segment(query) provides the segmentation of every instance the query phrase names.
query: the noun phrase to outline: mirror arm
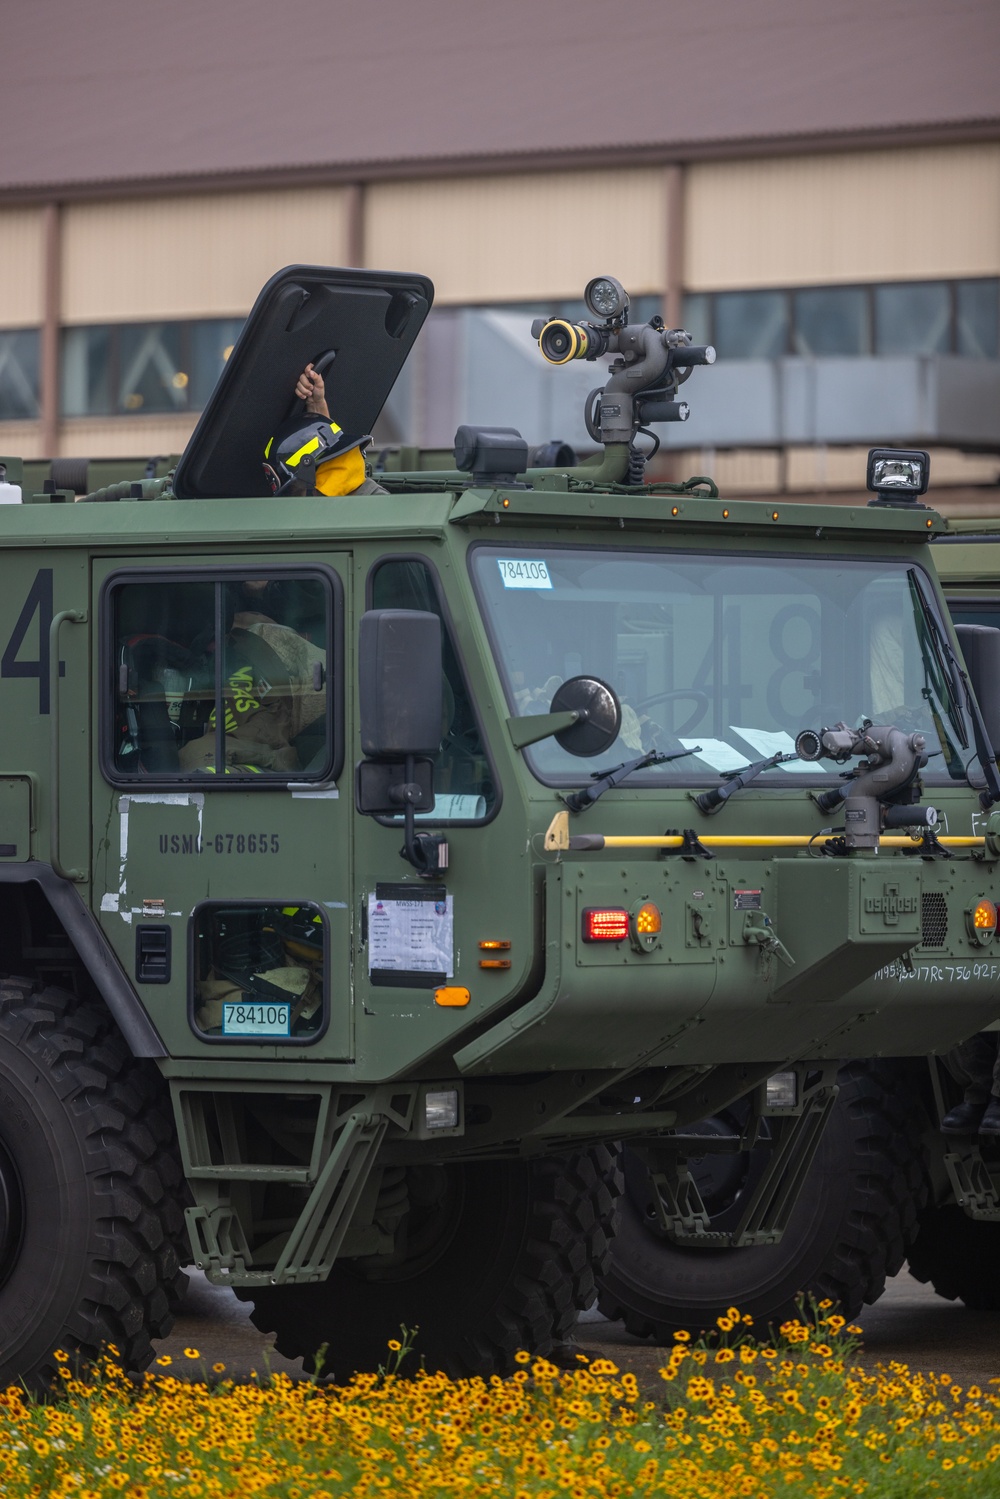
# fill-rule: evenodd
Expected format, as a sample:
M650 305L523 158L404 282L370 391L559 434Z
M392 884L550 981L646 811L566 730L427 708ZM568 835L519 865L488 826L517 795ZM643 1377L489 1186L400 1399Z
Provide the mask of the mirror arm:
M517 717L509 717L506 722L511 741L515 749L522 749L561 732L588 717L586 710L568 710L563 712Z

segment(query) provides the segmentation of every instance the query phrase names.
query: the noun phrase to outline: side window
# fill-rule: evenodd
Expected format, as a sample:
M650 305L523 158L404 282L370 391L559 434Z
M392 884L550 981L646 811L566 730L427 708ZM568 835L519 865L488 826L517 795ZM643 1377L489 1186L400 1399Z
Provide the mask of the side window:
M435 811L429 815L435 823L446 821L486 820L496 801L496 790L470 696L430 569L417 559L391 559L380 563L372 574L372 607L412 609L435 613L442 620L443 638L444 698L441 745L434 761Z
M332 695L328 690L327 668L332 642L332 592L327 578L317 575L251 575L204 580L185 577L123 580L110 588L113 723L106 764L114 780L231 778L235 781L324 778L333 762Z
M308 1041L324 1028L326 999L325 966L326 926L319 908L311 905L285 906L213 903L200 906L194 914L194 1028L211 1039Z

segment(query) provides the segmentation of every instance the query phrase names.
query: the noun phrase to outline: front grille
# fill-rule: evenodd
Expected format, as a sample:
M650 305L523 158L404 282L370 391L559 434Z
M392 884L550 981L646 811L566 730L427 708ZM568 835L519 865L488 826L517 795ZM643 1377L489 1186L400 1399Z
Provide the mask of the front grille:
M944 946L947 937L948 925L948 914L946 898L941 892L922 893L921 902L921 945L925 948L939 948Z

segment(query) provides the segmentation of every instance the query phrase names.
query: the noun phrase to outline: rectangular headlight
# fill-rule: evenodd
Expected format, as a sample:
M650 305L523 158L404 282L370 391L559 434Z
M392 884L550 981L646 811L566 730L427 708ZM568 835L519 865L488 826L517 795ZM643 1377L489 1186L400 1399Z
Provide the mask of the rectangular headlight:
M924 494L927 490L929 478L929 455L925 450L871 449L868 456L867 475L867 488L874 492L909 499Z
M424 1121L426 1129L448 1129L457 1127L459 1120L459 1098L457 1089L428 1092L425 1096Z
M797 1074L793 1071L773 1074L766 1080L766 1103L768 1108L794 1108L797 1103Z

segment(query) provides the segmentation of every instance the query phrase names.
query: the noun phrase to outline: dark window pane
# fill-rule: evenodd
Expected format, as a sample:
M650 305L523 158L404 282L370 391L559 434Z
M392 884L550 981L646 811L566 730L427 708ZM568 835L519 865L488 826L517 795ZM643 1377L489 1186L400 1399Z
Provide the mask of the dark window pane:
M106 327L73 327L63 331L61 349L61 382L62 414L68 417L111 414L110 384L110 360L111 330Z
M225 631L222 676L224 774L259 782L269 776L323 776L331 760L326 675L330 592L319 578L258 578L224 583L178 581L122 584L115 592L115 720L113 750L115 769L128 776L216 775L220 769L216 729L219 705L216 687L216 602L219 594Z
M315 1035L323 1023L326 987L324 980L325 925L318 906L292 905L205 905L197 911L194 922L195 980L195 1020L197 1028L210 1036L241 1041L303 1039Z
M191 409L202 410L217 382L243 324L243 319L208 320L194 323L191 328L192 367L189 394Z
M35 418L38 413L39 389L39 334L37 329L0 332L0 419Z
M782 291L756 291L741 293L718 293L715 298L715 343L721 358L771 358L786 354L788 347L788 295Z
M998 357L998 335L1000 329L1000 283L996 280L958 282L956 286L956 350L959 355L994 358Z
M798 291L794 293L794 328L793 347L796 354L821 356L840 355L862 355L870 352L870 337L867 294L860 288L825 288Z
M666 319L665 300L662 295L645 295L630 299L630 322L635 323L649 322L656 314ZM593 317L588 313L588 318Z
M122 325L118 330L119 346L119 375L117 399L117 410L128 413L173 412L187 410L190 372L182 367L181 353L182 331L180 324Z
M435 823L450 820L477 820L485 817L495 802L495 789L470 698L446 620L443 616L432 576L424 565L416 561L388 561L379 567L373 578L373 607L412 609L436 613L442 620L444 680L442 742L434 761L435 810L430 816Z
M568 299L560 301L558 305L558 316L575 323L581 323L594 320L594 316L589 310L584 300L580 299Z
M683 301L683 325L691 335L693 344L703 345L712 342L711 325L711 299L707 293L686 294Z
M875 290L876 353L883 355L947 353L950 347L950 298L947 283L932 283L879 286Z

